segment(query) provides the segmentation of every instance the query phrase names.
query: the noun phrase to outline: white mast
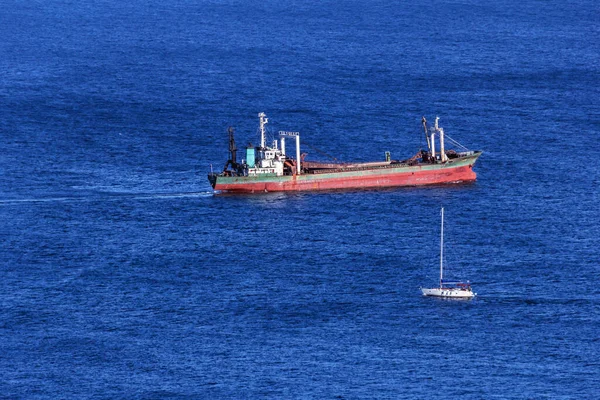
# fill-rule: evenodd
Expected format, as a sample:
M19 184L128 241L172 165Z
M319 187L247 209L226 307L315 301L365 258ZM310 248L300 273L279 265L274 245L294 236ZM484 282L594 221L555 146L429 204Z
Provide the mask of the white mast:
M301 173L301 163L300 156L301 158L300 151L300 139L299 135L300 134L296 135L296 158L297 170L297 174L300 175Z
M435 146L434 137L434 133L437 132L440 134L441 154L441 158L443 162L443 150L444 152L443 143L443 136L442 138L443 133L441 132L438 124L439 120L439 116L436 116L435 121L434 127L434 131L431 133L432 151L432 155L435 163L436 157Z
M261 143L260 141L261 148L265 148L265 126L268 122L268 120L265 113L262 112L258 114L258 115L260 123L259 127L261 135Z
M440 147L440 158L441 162L443 162L447 161L447 158L445 153L444 132L443 128L439 127L439 117L436 116L435 123L435 129L438 133L439 131Z
M432 130L431 133L431 155L433 159L434 163L436 159L435 144L435 130Z
M443 249L444 229L444 209L442 206L441 211L441 230L440 251L440 288L444 287L443 286Z
M440 155L442 163L447 161L447 157L445 153L444 135L444 131L443 128L441 128L439 129L440 141Z

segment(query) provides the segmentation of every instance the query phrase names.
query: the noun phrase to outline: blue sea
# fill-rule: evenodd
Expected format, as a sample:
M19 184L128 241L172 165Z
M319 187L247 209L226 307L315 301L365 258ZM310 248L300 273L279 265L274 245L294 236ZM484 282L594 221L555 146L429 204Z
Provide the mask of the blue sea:
M600 381L600 11L597 1L472 0L394 1L149 0L45 1L3 0L0 15L0 386L0 398L11 399L590 399L597 398ZM312 193L214 194L206 177L211 168L221 170L228 157L227 127L234 126L239 149L257 141L258 112L267 113L270 131L297 131L310 160L360 161L409 158L424 144L420 117L439 118L447 134L471 149L485 151L475 166L478 181L468 184ZM421 296L419 288L438 284L441 207L445 207L448 277L470 280L478 295L473 301L445 301Z

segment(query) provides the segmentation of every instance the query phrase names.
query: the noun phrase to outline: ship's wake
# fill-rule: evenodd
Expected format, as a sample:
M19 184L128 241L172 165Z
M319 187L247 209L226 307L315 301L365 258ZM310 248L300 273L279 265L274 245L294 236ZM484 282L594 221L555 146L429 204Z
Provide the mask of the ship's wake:
M0 199L0 205L15 205L33 203L66 203L114 201L131 200L147 200L160 199L183 198L195 198L212 197L214 193L211 191L202 191L200 192L188 192L166 193L125 193L121 192L117 194L105 193L87 196L70 196L48 197L13 199Z

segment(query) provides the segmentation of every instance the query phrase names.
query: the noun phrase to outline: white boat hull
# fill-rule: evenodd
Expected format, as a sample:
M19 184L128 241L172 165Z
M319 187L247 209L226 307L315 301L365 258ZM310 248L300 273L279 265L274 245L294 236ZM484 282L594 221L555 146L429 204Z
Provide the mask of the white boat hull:
M470 298L474 297L477 293L473 293L472 290L460 288L420 288L424 296L429 296L449 298Z

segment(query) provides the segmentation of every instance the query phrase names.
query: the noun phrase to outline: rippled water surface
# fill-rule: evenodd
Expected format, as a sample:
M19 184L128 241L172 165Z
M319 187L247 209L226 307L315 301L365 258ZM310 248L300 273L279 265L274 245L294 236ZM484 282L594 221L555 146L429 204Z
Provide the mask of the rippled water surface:
M510 1L490 5L468 0L401 3L381 1L270 2L234 1L27 2L7 0L0 15L0 307L0 398L138 398L142 399L243 398L595 398L600 384L600 163L600 87L598 7L594 1ZM298 130L310 159L327 158L315 148L341 160L362 160L411 157L421 144L420 118L438 116L447 133L467 146L485 151L475 167L479 180L471 184L385 190L233 196L213 193L205 176L227 160L227 126L235 126L239 148L256 140L257 112L268 114L272 131ZM445 206L448 274L472 281L478 296L474 301L441 301L420 296L419 286L436 285L440 208Z

